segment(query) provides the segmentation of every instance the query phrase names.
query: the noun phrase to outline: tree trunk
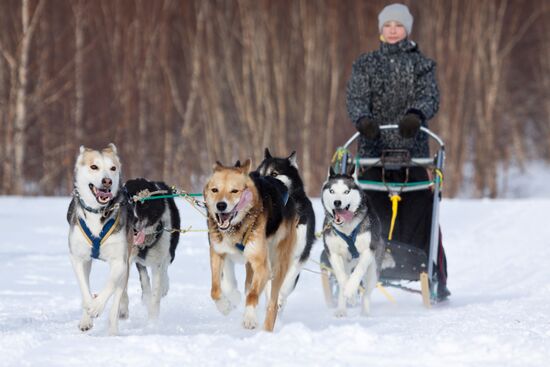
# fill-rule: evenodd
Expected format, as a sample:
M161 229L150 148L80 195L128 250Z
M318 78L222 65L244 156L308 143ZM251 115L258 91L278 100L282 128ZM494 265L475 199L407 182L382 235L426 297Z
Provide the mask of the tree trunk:
M82 0L78 0L73 6L74 17L75 21L75 66L74 70L75 86L74 130L74 139L73 150L76 154L80 145L83 144L84 130L84 55L84 31L85 23L84 10L85 2Z
M18 77L18 84L16 92L14 127L14 171L13 184L11 191L13 194L20 195L24 193L24 165L26 142L26 118L27 111L26 107L27 91L28 61L31 38L29 32L29 19L30 17L29 0L22 0L21 6L22 38L20 49L18 69L17 73Z

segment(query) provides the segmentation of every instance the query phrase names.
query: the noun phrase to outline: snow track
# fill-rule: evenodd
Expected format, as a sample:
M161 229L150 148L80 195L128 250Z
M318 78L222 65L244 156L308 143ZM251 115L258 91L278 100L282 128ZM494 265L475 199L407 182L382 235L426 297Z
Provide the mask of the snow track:
M241 328L243 305L226 317L219 314L210 298L208 244L205 233L188 233L181 237L175 260L169 269L170 293L162 300L160 319L156 325L147 325L147 312L141 302L137 271L133 267L129 286L130 320L120 322L120 337L107 337L107 314L99 318L90 332L83 334L77 328L80 312L80 294L68 257L66 210L69 198L29 198L1 197L0 205L0 366L273 366L491 366L547 366L550 355L550 199L500 200L444 200L441 208L443 235L449 266L449 285L452 295L449 302L427 310L422 306L420 296L389 288L398 304L390 304L379 291L374 290L370 318L359 317L359 308L351 309L345 319L334 319L332 309L325 308L319 275L304 271L273 334ZM187 203L179 201L183 225L198 229L205 228L205 222ZM102 287L108 270L106 264L95 261L92 270L92 288L96 291ZM319 228L322 216L319 200L314 200ZM316 242L312 257L317 260L322 248L321 242ZM241 290L245 276L239 266L237 274ZM259 319L263 323L265 303L261 300ZM308 263L307 269L319 270L315 264Z

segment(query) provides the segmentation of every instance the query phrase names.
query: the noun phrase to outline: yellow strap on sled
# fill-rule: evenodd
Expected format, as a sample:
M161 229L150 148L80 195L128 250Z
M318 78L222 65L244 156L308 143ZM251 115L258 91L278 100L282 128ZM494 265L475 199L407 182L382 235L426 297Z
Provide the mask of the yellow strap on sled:
M386 288L383 287L381 282L378 282L376 286L377 288L391 303L396 304L396 301L394 297L388 292Z
M443 174L441 170L439 169L435 169L436 176L437 175L440 179L440 189L444 188L443 187Z
M388 240L392 240L393 232L398 210L398 202L401 201L401 197L397 194L393 194L389 197L392 203L392 215L390 228L388 236Z

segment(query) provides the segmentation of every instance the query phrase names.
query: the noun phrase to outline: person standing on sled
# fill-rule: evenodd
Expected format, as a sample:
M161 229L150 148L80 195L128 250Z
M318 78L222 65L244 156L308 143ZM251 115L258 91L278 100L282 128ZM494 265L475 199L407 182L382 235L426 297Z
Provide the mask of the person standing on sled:
M436 65L434 61L424 56L414 42L408 39L412 30L413 18L407 6L400 4L393 4L385 7L378 16L381 43L379 49L361 55L353 64L351 77L348 83L346 99L349 117L360 134L358 152L359 157L380 157L384 149L404 149L409 151L411 157L429 157L428 135L419 132L421 126L428 127L427 122L437 113L439 106L439 92L436 79ZM431 216L433 197L429 190L403 193L392 238L398 241L424 249L428 254L430 238ZM387 239L391 218L391 203L386 192L369 192L372 203L379 214L383 229L383 233ZM441 300L446 299L450 294L447 287L447 265L440 235L438 259L438 265L435 269L438 279L437 297ZM428 174L425 169L418 167L410 167L408 174L408 182L423 181L428 180ZM386 172L385 180L389 182L406 182L406 169L400 171ZM377 167L361 173L361 179L382 181L382 170ZM380 130L379 125L396 124L400 127L396 130Z

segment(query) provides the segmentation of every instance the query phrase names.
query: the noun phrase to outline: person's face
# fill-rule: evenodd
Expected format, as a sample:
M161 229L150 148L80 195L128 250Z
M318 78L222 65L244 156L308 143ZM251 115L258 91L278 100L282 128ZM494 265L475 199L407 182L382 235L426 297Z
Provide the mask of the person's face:
M383 24L382 31L382 35L386 43L392 44L396 43L406 38L407 34L404 26L400 23L396 21L389 21Z

